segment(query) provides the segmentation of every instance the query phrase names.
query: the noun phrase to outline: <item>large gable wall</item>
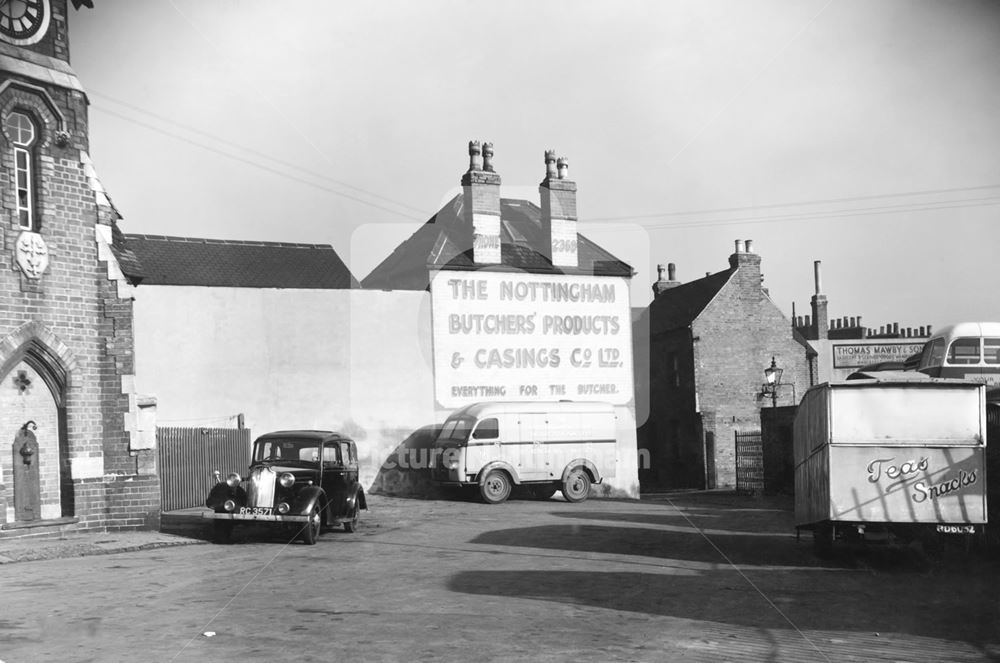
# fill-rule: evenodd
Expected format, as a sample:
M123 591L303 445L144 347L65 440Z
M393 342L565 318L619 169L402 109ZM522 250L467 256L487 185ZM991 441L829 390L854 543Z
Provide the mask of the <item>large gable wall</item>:
M804 348L793 339L790 320L786 318L761 288L759 268L743 268L737 270L733 277L692 324L700 410L714 412L716 419L716 458L717 486L735 486L735 458L734 431L760 428L759 408L771 406L769 400L761 400L760 395L765 369L774 357L778 365L784 369L783 383L794 383L794 394L800 397L809 386L808 366ZM779 405L793 404L793 390L787 385L779 394Z

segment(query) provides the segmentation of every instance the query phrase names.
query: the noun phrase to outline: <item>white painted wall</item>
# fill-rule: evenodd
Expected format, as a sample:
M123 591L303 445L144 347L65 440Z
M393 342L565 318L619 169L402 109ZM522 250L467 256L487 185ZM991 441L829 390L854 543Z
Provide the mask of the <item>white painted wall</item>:
M279 429L310 428L342 430L356 438L363 463L362 483L370 484L381 462L415 428L434 423L433 384L430 362L428 293L400 292L140 286L135 303L136 390L140 394L156 396L158 426L235 426L235 415L242 413L254 435Z
M451 412L435 406L430 295L426 292L353 290L309 290L159 286L139 286L134 307L137 394L157 397L157 426L235 426L237 413L242 413L254 436L279 429L310 428L338 430L356 439L362 463L361 480L365 487L391 492L427 492L429 472L402 470L384 464L397 461L397 447L424 447L429 443L427 430ZM602 494L638 497L634 414L629 407L619 407L619 465L616 475L597 491Z

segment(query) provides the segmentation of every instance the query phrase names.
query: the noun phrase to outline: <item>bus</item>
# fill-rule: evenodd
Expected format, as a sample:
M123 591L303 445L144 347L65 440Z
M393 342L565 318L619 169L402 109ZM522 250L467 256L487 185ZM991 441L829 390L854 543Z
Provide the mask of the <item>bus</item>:
M942 328L932 335L924 345L917 370L931 377L964 379L984 383L993 387L1000 387L1000 322L963 322Z

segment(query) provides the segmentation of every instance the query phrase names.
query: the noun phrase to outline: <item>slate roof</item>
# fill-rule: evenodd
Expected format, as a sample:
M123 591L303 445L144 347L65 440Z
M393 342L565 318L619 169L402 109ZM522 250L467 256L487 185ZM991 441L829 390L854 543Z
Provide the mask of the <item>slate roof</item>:
M144 279L144 274L141 263L129 245L124 233L120 229L117 222L113 221L111 226L112 230L112 242L110 248L127 280L133 285L139 284Z
M654 334L689 326L727 283L734 272L735 268L729 269L688 282L669 289L656 296L650 305L650 333Z
M142 266L144 285L153 285L317 289L346 289L358 287L358 283L332 247L324 245L204 239L137 234L125 234L125 242Z
M578 268L554 267L550 260L538 250L545 240L542 233L540 208L528 200L501 198L501 265L482 266L473 262L471 248L462 251L455 235L463 225L462 217L463 195L458 195L448 203L398 247L360 282L363 288L380 289L425 290L429 285L429 268L470 270L479 269L522 271L533 273L562 274L580 274L630 277L634 274L631 267L584 236L578 234Z

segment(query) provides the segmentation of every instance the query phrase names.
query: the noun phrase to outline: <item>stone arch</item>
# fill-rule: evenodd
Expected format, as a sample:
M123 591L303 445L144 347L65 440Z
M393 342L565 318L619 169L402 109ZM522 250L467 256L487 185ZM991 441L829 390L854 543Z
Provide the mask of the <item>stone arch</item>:
M60 407L65 406L65 396L71 385L71 381L77 365L77 361L71 350L53 332L40 322L30 321L23 324L0 341L0 377L4 376L17 364L23 360L30 365L42 376Z
M0 379L6 385L12 373L17 367L27 367L24 372L36 374L44 383L51 398L50 402L54 408L54 418L50 423L50 430L56 431L51 438L51 451L50 480L43 481L50 496L42 504L43 513L50 512L45 518L74 516L75 499L70 467L70 461L67 414L67 398L78 364L77 359L69 348L45 325L37 321L28 321L0 340ZM0 438L0 452L9 453L9 440Z

